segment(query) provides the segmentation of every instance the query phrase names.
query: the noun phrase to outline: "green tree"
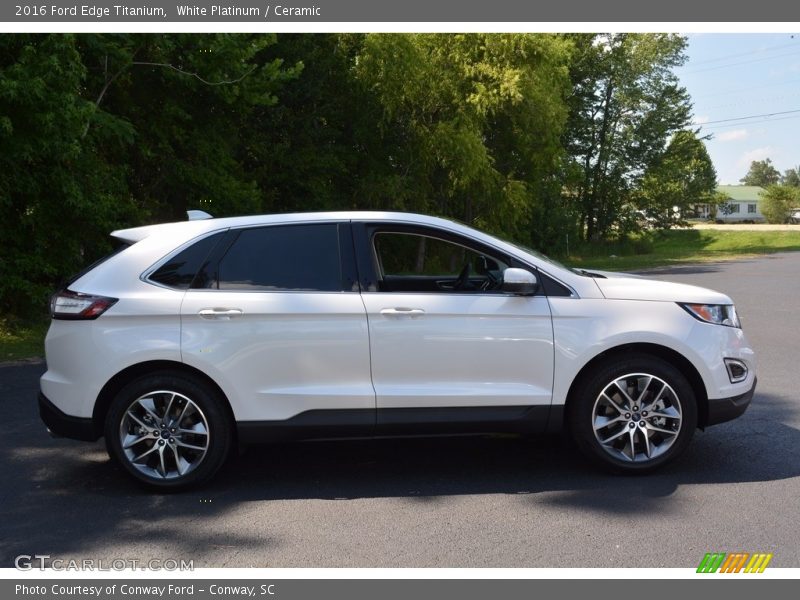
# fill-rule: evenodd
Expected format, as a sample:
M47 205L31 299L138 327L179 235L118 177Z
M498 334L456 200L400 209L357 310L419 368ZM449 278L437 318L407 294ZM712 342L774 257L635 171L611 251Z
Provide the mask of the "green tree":
M296 77L302 68L296 65L284 69L282 59L266 55L276 40L275 35L208 34L134 35L89 34L79 37L87 71L83 94L94 104L89 135L109 121L128 124L137 142L116 150L111 156L127 171L126 181L130 194L153 222L184 218L186 208L203 207L218 216L262 211L262 197L255 181L242 164L242 134L247 132L254 114L277 103L276 93L284 83Z
M113 122L102 128L91 141L82 139L86 123L91 115L91 104L79 95L87 74L75 37L70 35L0 35L0 202L0 237L3 241L0 257L0 304L6 313L21 315L42 311L47 293L55 282L104 249L105 243L97 229L106 229L126 220L136 211L126 196L123 176L96 152L96 144L110 147L130 141L129 131Z
M279 104L255 111L242 134L242 165L253 176L261 192L264 212L348 209L375 207L372 188L391 179L393 174L388 149L404 144L404 140L375 135L383 112L375 96L367 91L355 76L356 63L364 45L365 36L361 34L292 34L279 36L269 55L283 58L289 64L302 63L301 76L282 87ZM381 208L399 207L408 192L403 185L389 185Z
M716 172L703 142L692 131L684 130L675 134L661 157L654 161L642 178L634 194L638 207L655 220L654 226L658 228L686 225L686 217L692 213L695 205L700 204L713 203L716 184Z
M187 207L211 206L216 215L259 211L262 199L254 181L240 165L240 135L256 107L273 106L280 85L298 74L295 68L283 68L280 59L265 60L264 53L276 38L268 35L186 35L55 34L0 36L0 195L2 250L0 257L0 307L15 314L40 313L47 295L59 281L109 250L108 231L117 227L181 218Z
M579 177L568 182L567 194L576 201L580 209L581 227L587 240L606 236L619 221L639 181L649 167L659 160L670 137L689 123L691 107L686 90L680 86L673 69L685 61L686 38L667 34L581 34L568 36L575 41L576 51L571 70L574 91L570 97L570 115L563 143L575 167L571 171Z
M420 211L452 217L551 252L564 250L566 237L602 237L619 230L623 209L636 199L655 208L674 204L679 191L699 198L702 158L696 143L677 135L688 122L689 100L671 70L684 61L684 37L656 34L576 35L482 34L335 34L313 35L231 34L101 34L0 36L0 233L4 242L0 262L0 307L18 312L39 311L47 294L60 279L109 250L109 229L183 218L186 208L203 208L217 216L262 212L363 208Z
M752 161L748 173L740 180L744 185L766 187L777 184L781 178L780 173L773 165L771 159L767 158L765 160L757 161Z
M788 222L792 209L796 208L800 203L800 189L793 187L774 184L767 187L761 195L762 202L761 211L769 223L784 223Z
M781 184L792 187L800 187L800 165L798 167L787 169L781 179Z
M530 34L436 34L367 35L353 67L364 93L375 97L382 111L374 133L382 142L386 167L379 180L367 179L362 189L364 199L374 205L424 211L449 216L502 233L524 237L529 234L532 213L543 189L559 189L553 175L561 155L559 140L567 114L564 99L568 92L569 43L555 36Z
M732 214L733 206L728 195L724 194L723 192L715 191L709 203L710 210L709 215L711 218L716 219L718 215L726 216Z

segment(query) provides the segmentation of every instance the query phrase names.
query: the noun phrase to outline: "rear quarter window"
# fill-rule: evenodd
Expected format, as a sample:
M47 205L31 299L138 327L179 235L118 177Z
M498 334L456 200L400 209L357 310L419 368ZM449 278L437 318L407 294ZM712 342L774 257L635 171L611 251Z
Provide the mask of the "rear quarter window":
M221 232L206 237L192 244L169 259L150 276L149 280L165 286L177 289L188 289L192 287L206 287L202 285L193 285L197 275L225 233Z

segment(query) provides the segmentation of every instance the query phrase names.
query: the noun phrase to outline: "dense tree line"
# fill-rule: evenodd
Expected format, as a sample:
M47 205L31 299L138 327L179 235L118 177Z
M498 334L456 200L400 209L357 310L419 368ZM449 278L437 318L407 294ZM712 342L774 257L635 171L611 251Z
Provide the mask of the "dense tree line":
M215 215L334 209L389 209L446 215L559 255L569 239L598 239L634 230L643 211L665 227L680 221L680 209L711 198L716 177L703 143L689 128L691 103L672 71L685 60L685 38L664 34L316 34L289 35L245 34L57 34L0 36L0 305L18 314L35 311L58 280L109 249L108 232L115 228L182 218L187 208L201 208Z

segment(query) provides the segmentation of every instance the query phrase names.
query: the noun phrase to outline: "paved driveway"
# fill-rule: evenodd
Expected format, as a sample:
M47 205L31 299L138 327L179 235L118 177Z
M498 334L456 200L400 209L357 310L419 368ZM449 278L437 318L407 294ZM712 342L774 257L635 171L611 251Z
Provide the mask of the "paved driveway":
M742 419L698 433L683 461L649 477L615 477L596 472L559 439L531 441L500 437L298 444L251 449L232 463L212 485L200 492L159 496L142 491L109 462L101 445L49 439L37 417L34 400L42 365L0 366L0 566L10 566L16 554L48 554L60 558L128 559L173 558L193 559L195 566L388 566L671 566L695 567L706 551L773 551L773 566L800 566L800 259L800 252L741 262L675 268L652 276L716 288L733 295L760 360L759 387L754 404Z
M691 228L700 230L703 229L729 231L800 231L800 224L780 224L758 223L753 224L741 223L722 224L712 223L704 223L693 223Z

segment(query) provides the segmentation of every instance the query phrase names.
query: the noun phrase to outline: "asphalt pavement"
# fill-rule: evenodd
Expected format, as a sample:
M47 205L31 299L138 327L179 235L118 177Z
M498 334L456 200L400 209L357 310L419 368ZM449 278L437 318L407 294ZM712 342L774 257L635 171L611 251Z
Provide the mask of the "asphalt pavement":
M232 461L209 487L193 492L158 496L141 489L107 458L102 442L91 444L49 438L38 418L35 399L43 364L4 364L0 369L0 566L10 567L18 554L46 554L60 559L193 560L195 567L695 567L707 551L774 552L771 566L800 568L800 253L789 253L752 260L657 270L649 276L710 287L727 293L735 299L747 334L759 354L759 385L753 404L741 419L698 432L682 460L649 477L611 476L593 469L560 438L529 440L507 437L342 441L254 447Z

